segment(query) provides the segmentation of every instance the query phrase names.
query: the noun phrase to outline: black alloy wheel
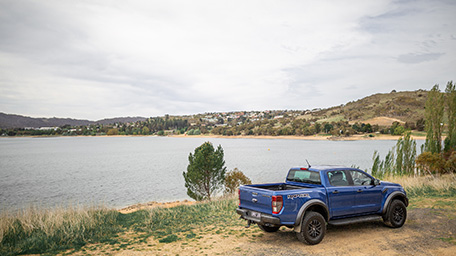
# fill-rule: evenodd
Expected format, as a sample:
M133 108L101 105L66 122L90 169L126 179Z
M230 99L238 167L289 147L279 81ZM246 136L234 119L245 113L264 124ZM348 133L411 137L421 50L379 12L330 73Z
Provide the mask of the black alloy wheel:
M319 220L315 219L309 223L309 224L307 228L308 235L314 239L321 235L322 231L322 224Z
M390 209L389 218L388 218L392 227L397 228L403 226L406 220L407 214L406 206L405 205L402 201L398 200L394 200L391 204Z
M325 235L326 229L326 221L324 217L320 213L311 211L306 213L301 223L300 232L296 233L298 240L305 243L310 245L314 245L320 243L323 239Z

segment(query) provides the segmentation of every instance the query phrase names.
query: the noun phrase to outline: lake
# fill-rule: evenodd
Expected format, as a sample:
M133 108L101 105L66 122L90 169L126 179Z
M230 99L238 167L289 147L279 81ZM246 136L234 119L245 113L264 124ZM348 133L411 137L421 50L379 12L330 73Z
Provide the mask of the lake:
M14 211L31 205L49 207L72 204L97 205L103 204L110 207L120 207L152 201L170 201L190 199L186 194L182 173L187 169L189 153L206 141L212 142L215 146L222 145L225 155L226 167L231 170L237 167L255 183L278 182L283 181L289 168L295 166L307 166L306 159L313 165L324 164L354 165L364 169L371 168L373 151L378 150L382 157L397 143L391 140L337 141L290 140L285 139L193 138L153 137L61 137L39 138L0 138L0 211ZM424 141L417 141L418 148Z

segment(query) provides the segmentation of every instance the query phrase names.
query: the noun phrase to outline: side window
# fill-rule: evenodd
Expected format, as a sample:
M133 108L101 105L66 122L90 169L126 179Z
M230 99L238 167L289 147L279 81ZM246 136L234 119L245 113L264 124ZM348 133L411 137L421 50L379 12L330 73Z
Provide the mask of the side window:
M353 185L356 186L368 185L372 184L372 178L361 172L353 170L350 170L350 173L353 181Z
M328 177L331 185L336 186L348 186L349 184L348 180L344 171L331 171L329 172L328 173Z

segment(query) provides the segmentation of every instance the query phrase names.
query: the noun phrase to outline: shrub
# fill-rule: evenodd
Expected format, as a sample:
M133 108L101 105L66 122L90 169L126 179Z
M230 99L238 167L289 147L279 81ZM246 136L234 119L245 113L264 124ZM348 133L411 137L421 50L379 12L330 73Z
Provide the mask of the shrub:
M118 129L114 128L111 129L110 128L107 132L107 135L113 136L114 135L118 135L119 133Z
M456 150L451 152L443 153L438 153L424 152L417 157L416 162L419 169L430 174L435 174L456 173Z
M243 172L235 168L235 169L226 173L225 180L225 194L232 194L236 192L237 188L241 185L252 184L251 180L246 176L245 176Z
M164 238L159 240L160 243L171 243L176 241L179 240L178 236L174 234L170 235Z

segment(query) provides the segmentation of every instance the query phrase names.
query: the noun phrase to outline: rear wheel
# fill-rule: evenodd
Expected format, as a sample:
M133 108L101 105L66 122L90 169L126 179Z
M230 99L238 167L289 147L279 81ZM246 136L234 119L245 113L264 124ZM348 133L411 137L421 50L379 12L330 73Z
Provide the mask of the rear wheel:
M298 240L307 244L312 245L317 244L321 242L325 235L326 229L326 222L323 216L320 213L311 211L306 213L304 219L302 220L301 227L300 231L296 233Z
M267 232L274 232L278 231L280 227L276 226L267 226L259 224L258 223L259 228L264 231Z

